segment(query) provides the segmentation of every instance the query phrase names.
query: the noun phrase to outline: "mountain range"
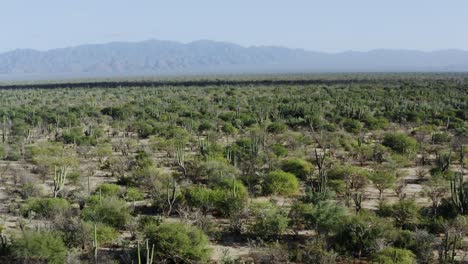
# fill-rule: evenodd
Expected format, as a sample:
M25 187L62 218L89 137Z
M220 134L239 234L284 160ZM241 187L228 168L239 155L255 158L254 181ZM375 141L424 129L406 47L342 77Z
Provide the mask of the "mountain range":
M456 50L444 50L429 52L410 50L387 50L383 49L364 52L351 51L336 53L327 53L271 46L259 46L245 47L230 43L205 40L192 42L187 44L171 41L149 40L141 42L115 42L104 44L83 45L79 46L41 51L29 49L20 49L0 54L0 79L36 79L68 77L101 77L126 76L171 75L234 73L281 73L308 72L459 72L468 71L468 51Z

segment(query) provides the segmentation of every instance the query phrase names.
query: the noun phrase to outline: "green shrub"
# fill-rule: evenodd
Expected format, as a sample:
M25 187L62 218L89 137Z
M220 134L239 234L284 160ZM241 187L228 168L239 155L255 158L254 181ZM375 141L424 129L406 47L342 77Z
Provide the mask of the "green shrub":
M366 125L370 130L385 129L388 125L388 120L384 117L370 117L364 120L364 121Z
M116 228L122 228L130 221L131 217L129 209L125 201L119 199L115 197L102 197L102 199L98 199L100 198L92 195L88 200L87 207L83 210L82 215L83 219L87 221L104 223Z
M360 132L362 128L362 123L357 120L351 119L347 119L343 121L343 127L347 132L351 133L355 133L355 134Z
M320 201L314 206L312 211L305 216L308 227L316 230L318 234L328 234L337 231L337 230L346 218L347 212L345 208L339 205L334 202L328 201Z
M38 216L49 218L51 218L66 211L70 209L70 205L68 201L62 198L29 198L26 202L21 208L21 212L24 217L27 217L30 213L34 212Z
M42 192L42 186L36 184L32 182L26 182L21 186L19 192L20 190L21 197L24 199L28 199L28 198L40 196L40 195Z
M232 135L237 133L237 129L230 123L225 123L222 128L222 131L227 134Z
M275 122L268 125L267 130L268 132L276 134L281 133L285 131L287 127L285 124L277 122Z
M345 223L341 225L336 235L335 246L338 251L358 257L367 256L373 254L376 250L377 240L380 239L385 238L385 234L392 228L380 219L373 216L360 213L362 214L344 219Z
M128 201L139 201L144 199L145 198L145 194L138 188L132 187L130 187L126 190L125 195L125 199Z
M296 177L302 180L307 180L307 177L312 173L313 169L312 165L308 162L304 160L296 158L294 159L290 159L283 161L281 165L281 169L286 172L294 174Z
M215 190L205 187L200 187L192 187L188 189L184 192L185 199L190 206L197 208L199 208L204 215L208 214L212 210L215 208L217 203L222 199L223 195L223 191L219 191Z
M396 225L400 227L410 229L415 227L419 222L419 207L414 201L408 200L404 200L396 203L391 206L391 215L394 219Z
M70 172L69 172L67 176L67 180L71 183L75 185L78 185L79 184L81 175L80 172L76 171L72 171Z
M116 229L112 227L102 223L96 223L96 234L99 246L105 246L110 244L118 238L119 234ZM93 241L94 239L94 226L95 224L91 222L86 222L84 223L87 233L87 234L89 241Z
M95 145L97 144L97 140L96 136L88 136L84 133L82 128L80 127L76 127L70 129L63 132L62 137L63 142L67 144L75 144L80 146L85 145Z
M440 144L450 142L451 140L451 135L447 133L443 132L439 132L441 133L435 133L432 135L432 139L434 143Z
M345 165L345 166L338 165L331 168L328 172L328 176L330 180L344 180L351 175L358 175L364 177L368 177L369 173L369 171L360 167L352 166Z
M300 201L295 201L291 206L291 207L289 211L288 216L290 219L289 224L295 231L302 230L308 227L308 222L306 218L313 212L314 208L312 204L311 203L307 203Z
M154 246L154 257L156 262L159 263L163 261L173 263L208 263L211 253L211 249L209 248L208 237L199 229L189 225L181 223L172 223L166 222L159 225L149 225L144 231L145 237L149 240L149 244Z
M280 144L272 144L270 148L275 155L279 157L283 157L287 156L288 152L288 151L285 147Z
M20 151L20 146L16 145L10 145L10 147L6 156L4 159L10 161L18 161L22 158L21 149Z
M101 195L102 196L117 196L121 194L122 190L120 186L115 184L104 183L104 184L99 185L96 190L96 193Z
M228 180L223 180L211 189L204 187L193 187L186 190L185 194L185 198L188 204L193 207L200 208L205 215L215 209L224 216L229 216L244 207L249 194L246 189L240 181Z
M296 194L299 190L299 183L295 175L290 173L279 170L268 173L265 179L264 186L264 190L266 194L283 195L291 195Z
M255 216L254 224L252 226L251 231L259 237L269 240L278 238L281 234L285 232L288 226L289 220L285 212L281 210L274 205L270 203L257 203L252 206L251 210Z
M21 237L12 239L12 253L14 257L22 263L38 263L61 264L66 263L67 254L67 250L61 237L55 233L40 231L39 232L25 231Z
M415 255L409 250L390 247L387 247L387 248L377 253L373 258L373 259L372 263L385 264L411 264L415 263Z
M394 151L401 154L406 154L411 153L415 151L417 147L417 141L414 139L402 133L395 133L393 134L386 134L384 137L382 144L387 147L388 147Z
M211 160L206 162L201 163L198 169L198 175L205 177L209 182L210 186L226 179L232 179L240 175L240 171L235 167L225 162L220 161L216 160Z

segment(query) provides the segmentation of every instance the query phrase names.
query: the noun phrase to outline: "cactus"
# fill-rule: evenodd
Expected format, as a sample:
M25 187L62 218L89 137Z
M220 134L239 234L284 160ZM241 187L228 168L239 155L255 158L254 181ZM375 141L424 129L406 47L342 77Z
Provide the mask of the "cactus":
M4 255L7 251L7 238L3 231L5 231L4 230L3 226L0 226L0 255Z
M464 182L462 174L457 173L457 174L452 177L450 185L451 185L451 194L452 202L460 213L463 214L467 214L468 212L468 188L467 183Z
M185 129L191 134L193 133L194 122L192 118L190 119L185 121L184 124Z
M323 154L319 155L317 149L315 149L315 161L319 172L318 183L318 187L317 189L319 193L325 193L327 190L327 183L328 179L327 174L324 167L324 164L327 154L326 150L323 151Z
M97 228L95 223L94 225L94 239L93 243L94 255L95 263L98 263L98 245L97 232Z
M464 148L465 147L461 146L460 155L460 159L461 167L460 172L453 175L450 182L451 194L452 203L457 209L461 214L468 214L468 183L464 181Z
M168 204L167 216L170 216L177 198L176 192L177 188L177 183L175 179L176 178L172 178L171 182L167 184L166 189L167 202Z
M207 157L207 156L209 152L208 148L209 148L208 142L205 140L200 140L199 143L200 154L205 158L206 161Z
M251 149L250 147L251 155L253 156L257 156L260 151L260 149L262 141L263 141L261 136L253 136L251 140Z
M238 165L238 157L235 152L233 152L229 147L226 152L226 158L233 166L237 167Z
M5 143L8 141L8 135L7 128L6 117L7 116L3 115L3 121L2 142Z
M438 170L443 173L444 172L445 172L448 170L451 163L451 155L452 157L451 149L450 152L448 154L442 153L437 153L437 160L436 158L437 166Z
M154 255L154 243L150 251L149 245L149 241L147 238L145 242L146 248L146 264L150 264L153 263ZM137 245L137 252L138 264L142 264L141 257L140 243L138 240Z
M187 173L187 171L185 165L185 150L183 145L181 144L179 144L178 148L177 146L176 156L176 160L177 164L181 169L183 173L184 177L186 177Z
M59 192L63 190L68 172L68 168L67 166L63 166L57 167L59 166L54 166L53 188L54 199L55 197L56 199L59 193Z

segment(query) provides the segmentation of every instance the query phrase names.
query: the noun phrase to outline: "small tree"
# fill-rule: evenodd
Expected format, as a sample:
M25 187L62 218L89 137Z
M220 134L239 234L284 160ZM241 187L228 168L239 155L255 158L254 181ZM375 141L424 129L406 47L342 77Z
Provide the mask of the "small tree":
M414 228L419 222L419 208L417 204L413 201L408 200L404 200L396 203L392 205L392 212L391 214L394 219L395 223L397 226L409 229Z
M396 176L392 173L388 171L384 171L380 170L372 173L371 173L369 177L372 182L379 192L379 199L382 200L383 196L383 192L385 189L389 189L393 187L396 181Z
M434 216L437 216L437 209L440 205L442 199L446 197L449 192L449 185L447 180L445 179L440 175L434 175L427 181L425 185L423 190L423 194L428 197L431 201L432 203L432 207Z

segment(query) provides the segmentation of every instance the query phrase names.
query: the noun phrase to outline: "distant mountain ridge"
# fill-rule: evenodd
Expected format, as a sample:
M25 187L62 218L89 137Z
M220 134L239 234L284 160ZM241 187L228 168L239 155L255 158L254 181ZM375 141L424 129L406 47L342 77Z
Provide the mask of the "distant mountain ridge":
M298 72L369 72L431 71L439 72L450 71L468 71L468 52L460 50L443 50L431 52L426 52L410 50L374 50L367 52L357 52L353 51L337 53L327 53L268 46L262 46L244 47L230 43L205 40L184 44L179 42L154 40L139 42L115 42L104 44L86 45L42 51L26 49L16 50L0 54L0 78L33 76L42 77L65 76L75 77L92 76L125 76L171 74L249 73Z

